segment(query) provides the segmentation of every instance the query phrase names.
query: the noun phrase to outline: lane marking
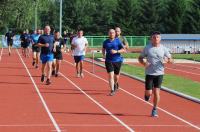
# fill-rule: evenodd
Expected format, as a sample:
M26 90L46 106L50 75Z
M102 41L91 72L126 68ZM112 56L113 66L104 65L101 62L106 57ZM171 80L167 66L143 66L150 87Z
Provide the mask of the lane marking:
M17 52L19 57L20 57L20 59L26 70L31 80L38 95L40 99L41 100L44 107L46 111L54 126L57 132L61 132L61 130L58 125L50 111L44 99L39 90L39 89L36 84L29 71L25 63L20 55L18 50L16 49Z
M0 62L2 59L3 49L4 49L2 46L0 56Z
M171 116L189 125L199 130L200 130L200 126L199 128L198 126L193 124L188 121L184 120L184 119L173 114L159 107L158 108L158 109L164 112L165 113L166 113ZM154 105L148 102L144 101L145 100L127 91L120 87L120 91L121 90L126 93L135 98L139 100L152 106ZM84 69L85 72L93 76L94 76L99 79L107 83L110 83L108 81L104 79L99 76L98 76L95 74L93 74L88 71ZM65 62L73 66L74 66L73 63L69 62L70 61L62 60Z
M190 74L196 75L200 76L200 74L195 73L191 72L183 71L185 70L180 70L172 68L166 67L166 69L177 71Z
M107 113L113 118L126 128L131 132L134 132L134 130L127 125L113 114L107 109L97 101L94 99L84 91L72 81L63 74L60 72L59 72L62 77L64 78L79 90L92 101L97 105L103 110Z

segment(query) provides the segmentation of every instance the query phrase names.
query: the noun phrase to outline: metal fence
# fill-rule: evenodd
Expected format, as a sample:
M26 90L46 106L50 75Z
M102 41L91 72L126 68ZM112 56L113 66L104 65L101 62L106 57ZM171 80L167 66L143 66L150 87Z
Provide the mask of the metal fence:
M144 47L147 43L148 45L149 39L149 37L147 36L125 36L128 42L130 47ZM107 36L85 36L87 39L90 47L102 47L102 45L103 41L107 39Z

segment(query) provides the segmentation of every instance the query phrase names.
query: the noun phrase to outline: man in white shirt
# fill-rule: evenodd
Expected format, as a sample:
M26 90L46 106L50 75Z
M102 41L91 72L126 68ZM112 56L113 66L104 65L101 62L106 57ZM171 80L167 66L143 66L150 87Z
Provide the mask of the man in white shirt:
M79 30L77 35L74 39L73 37L72 43L71 45L74 50L73 49L73 54L76 65L77 78L78 77L82 77L82 78L84 77L83 72L83 62L87 46L88 46L88 42L86 38L83 35L83 30Z

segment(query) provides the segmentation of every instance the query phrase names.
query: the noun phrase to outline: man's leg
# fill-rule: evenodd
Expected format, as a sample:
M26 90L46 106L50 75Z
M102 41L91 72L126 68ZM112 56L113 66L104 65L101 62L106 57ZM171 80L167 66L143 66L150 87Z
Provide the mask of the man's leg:
M52 75L55 75L56 71L56 59L54 59L52 63Z
M32 56L33 56L33 60L32 65L34 66L36 62L36 52L35 51L31 52L33 53Z
M36 68L38 68L40 56L40 52L36 52Z
M42 63L41 73L42 71L41 82L45 81L44 80L45 74L45 71L46 63Z
M56 71L55 75L57 78L58 74L60 68L61 60L56 60Z
M46 83L47 85L51 84L50 80L52 72L52 61L48 61L47 64L47 78Z
M108 75L109 84L111 91L110 95L113 96L115 94L114 85L114 72L109 72Z
M80 74L82 78L84 77L83 72L83 61L81 59L80 64Z
M144 94L145 101L149 101L152 94L153 84L153 76L149 75L146 75L145 80L145 96Z

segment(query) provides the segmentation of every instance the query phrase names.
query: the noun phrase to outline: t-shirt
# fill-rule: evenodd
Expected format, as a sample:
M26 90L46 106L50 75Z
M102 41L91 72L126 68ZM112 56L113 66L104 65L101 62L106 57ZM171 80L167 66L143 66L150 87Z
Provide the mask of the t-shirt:
M59 54L61 53L61 50L62 48L65 44L63 39L61 38L57 39L56 40L55 38L54 43L57 42L56 49L56 53Z
M121 36L117 37L119 38L123 45L126 45L128 42L126 38L127 37Z
M52 54L53 52L54 40L54 36L53 35L49 35L43 34L45 35L41 35L39 38L38 43L44 44L48 43L49 45L49 47L41 47L41 54Z
M30 42L30 35L26 33L24 35L23 33L20 37L20 38L22 42L22 43L26 44L29 44Z
M76 47L73 51L73 55L76 56L86 55L85 54L85 50L84 50L87 43L88 45L88 42L86 38L84 37L79 38L78 36L76 37L74 37L72 41L72 44L75 45L76 45Z
M123 48L123 44L122 43L119 39L120 38L115 38L115 39L111 41L110 39L105 40L103 43L103 47L106 51L106 60L104 61L109 62L123 62L123 58L120 53L112 54L111 52L112 48L114 50L119 50Z
M7 41L13 41L14 34L9 32L4 35L7 37Z
M143 51L142 51L140 56L145 57L146 57L147 61L150 65L147 67L146 67L145 71L146 75L163 75L164 73L164 59L165 57L170 58L171 56L171 55L168 49L162 45L158 46L160 47L155 47L151 44L150 44L146 46Z
M33 34L32 33L31 38L33 44L37 44L38 40L40 36L40 34Z

